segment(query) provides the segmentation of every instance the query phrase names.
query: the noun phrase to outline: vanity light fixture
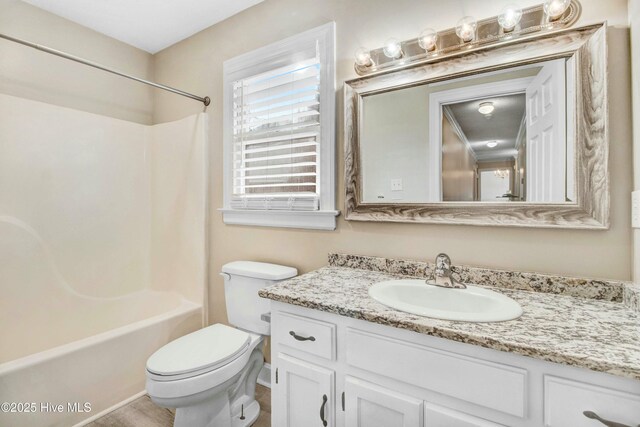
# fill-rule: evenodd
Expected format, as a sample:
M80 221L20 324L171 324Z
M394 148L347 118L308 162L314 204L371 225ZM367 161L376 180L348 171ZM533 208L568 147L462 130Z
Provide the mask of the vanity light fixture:
M466 43L470 42L474 40L476 36L477 23L476 19L470 16L465 16L459 20L455 28L456 34L462 41Z
M486 145L489 148L495 148L498 144L498 142L496 141L489 141L491 142L487 142Z
M418 38L418 42L421 48L428 52L433 51L436 49L437 42L438 38L438 33L433 28L428 28L423 30L420 34Z
M512 32L520 22L523 14L522 9L516 5L512 4L504 7L498 17L498 22L501 27L505 33Z
M383 50L384 55L389 58L393 59L397 59L403 57L403 53L400 41L395 38L389 38L385 43Z
M364 47L361 47L356 50L355 55L355 62L358 67L370 67L374 65L373 61L371 57L371 53L369 49Z
M455 27L437 31L431 28L424 29L417 38L406 40L388 39L382 47L371 49L360 48L355 54L354 68L358 75L370 75L376 73L393 71L410 66L427 64L440 59L454 57L485 49L495 45L506 45L518 42L519 37L530 37L537 32L552 33L571 26L579 19L581 8L579 0L542 0L539 4L524 9L513 3L503 8L498 15L476 21L474 17L466 16L459 20Z
M559 19L565 12L570 5L572 0L545 0L543 7L545 13L549 18L550 21L555 21Z
M489 115L493 113L495 109L493 102L481 102L478 108L478 112L484 115Z

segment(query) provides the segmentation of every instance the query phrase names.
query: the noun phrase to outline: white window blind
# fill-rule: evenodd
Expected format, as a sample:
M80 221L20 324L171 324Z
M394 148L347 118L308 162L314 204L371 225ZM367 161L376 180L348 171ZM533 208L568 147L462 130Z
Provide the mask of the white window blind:
M319 164L320 156L320 85L321 67L317 45L315 49L309 49L301 54L295 63L233 82L233 154L232 169L233 177L231 207L235 209L286 210L318 210L320 190Z

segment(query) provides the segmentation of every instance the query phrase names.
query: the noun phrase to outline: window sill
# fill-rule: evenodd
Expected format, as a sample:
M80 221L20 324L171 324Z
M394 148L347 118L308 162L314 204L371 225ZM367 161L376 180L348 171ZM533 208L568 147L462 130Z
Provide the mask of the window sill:
M341 212L333 210L327 211L302 211L250 210L230 209L224 208L219 210L223 215L223 220L225 224L236 225L244 225L274 227L324 230L336 230L336 218Z

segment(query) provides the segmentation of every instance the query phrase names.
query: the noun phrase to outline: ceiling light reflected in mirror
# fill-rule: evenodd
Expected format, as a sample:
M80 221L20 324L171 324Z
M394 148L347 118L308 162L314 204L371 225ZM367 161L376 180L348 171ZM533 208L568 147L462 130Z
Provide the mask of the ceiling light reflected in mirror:
M495 109L494 103L490 102L481 102L478 108L478 112L484 115L489 115L493 113Z

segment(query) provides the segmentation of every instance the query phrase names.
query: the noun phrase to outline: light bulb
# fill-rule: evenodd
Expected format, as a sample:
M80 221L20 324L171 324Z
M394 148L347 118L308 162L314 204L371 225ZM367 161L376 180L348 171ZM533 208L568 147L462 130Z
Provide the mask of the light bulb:
M435 49L438 38L437 32L434 29L428 28L421 32L418 38L418 42L421 48L427 51L431 51Z
M478 110L481 114L486 115L492 114L495 109L494 104L491 102L483 102L479 104L479 106Z
M552 20L556 20L562 16L569 6L572 0L546 0L544 3L543 8L546 15Z
M370 49L363 47L361 47L356 50L355 55L355 62L358 66L363 67L368 67L374 64L371 58Z
M388 38L384 45L383 51L384 55L391 59L395 59L400 58L403 54L401 44L397 39L393 38Z
M507 6L503 8L498 18L498 22L505 32L510 32L517 26L520 21L522 17L522 9L516 5L507 5Z
M464 42L469 42L474 40L476 31L477 25L476 19L470 16L466 16L461 19L458 22L455 29L457 36Z
M485 145L489 148L493 148L497 146L499 144L495 141L490 141L492 142L489 142Z

